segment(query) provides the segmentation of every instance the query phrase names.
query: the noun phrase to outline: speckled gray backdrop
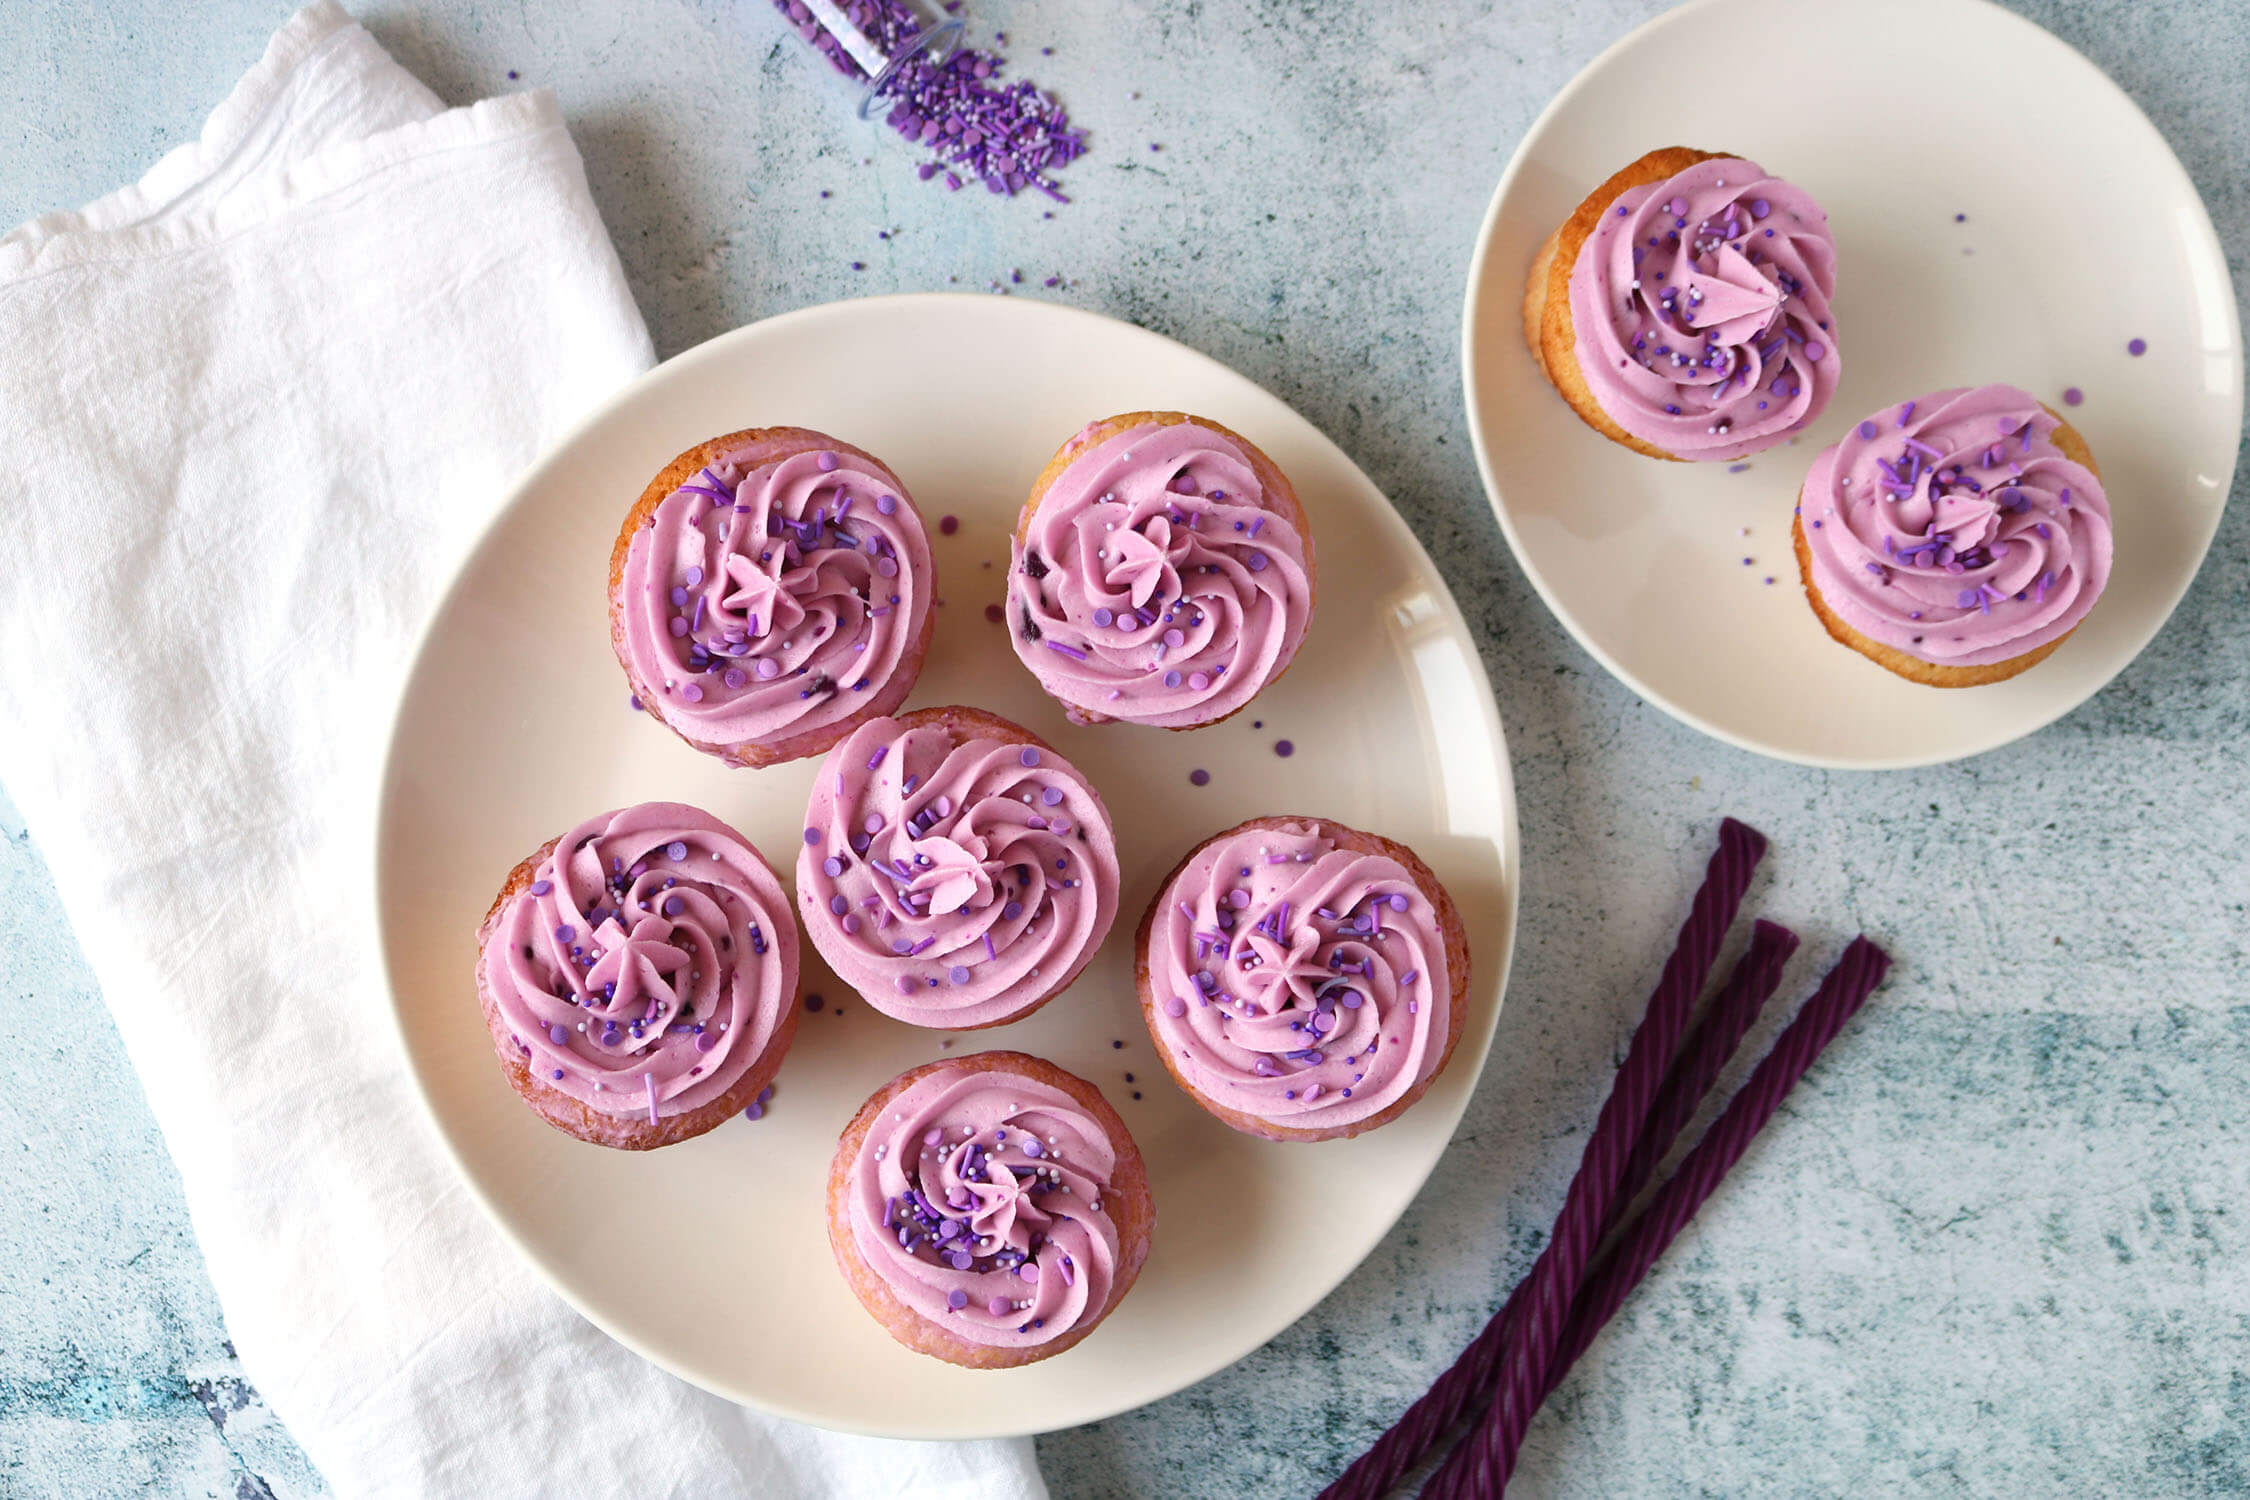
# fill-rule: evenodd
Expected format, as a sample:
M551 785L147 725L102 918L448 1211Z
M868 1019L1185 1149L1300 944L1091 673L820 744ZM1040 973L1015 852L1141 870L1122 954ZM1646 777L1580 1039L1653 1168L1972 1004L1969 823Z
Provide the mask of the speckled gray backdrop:
M1654 1L972 0L1098 135L1066 211L930 190L886 140L865 132L760 0L621 0L605 6L387 2L363 7L376 34L450 101L508 88L509 69L560 92L661 352L776 312L853 294L1065 276L1058 298L1140 322L1218 356L1298 405L1390 493L1442 565L1478 633L1517 757L1527 874L1518 965L1497 1049L1457 1142L1404 1222L1333 1298L1244 1364L1153 1408L1039 1443L1058 1497L1303 1495L1361 1447L1470 1335L1534 1256L1718 815L1741 813L1777 839L1755 904L1807 932L1807 962L1859 927L1894 940L1906 962L1533 1426L1518 1495L2221 1495L2250 1493L2250 1268L2241 1200L2250 1171L2250 984L2243 979L2250 726L2250 513L2240 489L2196 588L2153 648L2092 703L2033 740L1951 768L1874 777L1780 767L1710 742L1636 701L1563 636L1513 566L1477 487L1460 407L1455 341L1466 254L1492 184L1537 108L1605 44L1661 7ZM10 818L0 849L0 999L11 1038L0 1059L0 1435L0 1494L314 1495L320 1484L238 1377L166 1158L30 844ZM285 13L281 0L0 8L0 223L95 196L191 134ZM2173 142L2216 216L2239 294L2250 237L2250 3L2012 0L2116 76Z

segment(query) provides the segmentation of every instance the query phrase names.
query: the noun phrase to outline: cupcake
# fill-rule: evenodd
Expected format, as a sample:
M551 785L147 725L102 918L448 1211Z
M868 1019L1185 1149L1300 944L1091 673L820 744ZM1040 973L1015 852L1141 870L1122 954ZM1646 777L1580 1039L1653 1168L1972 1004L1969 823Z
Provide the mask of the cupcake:
M886 715L903 702L920 672L932 631L933 562L923 522L904 486L869 454L808 428L744 430L711 440L679 456L652 480L626 518L611 555L610 586L611 639L636 703L693 746L736 766L763 766L823 753L863 722Z
M1820 416L1834 393L1841 369L1830 305L1835 279L1835 247L1826 216L1805 192L1746 160L1677 147L1651 152L1601 184L1545 243L1529 272L1523 309L1526 342L1551 383L1584 421L1614 441L1654 458L1703 461L1734 460L1776 445Z
M1084 1339L1130 1290L1147 1256L1155 1213L1144 1164L1122 1120L1093 1085L1041 1059L999 1050L928 1064L894 1078L865 1103L843 1133L829 1174L827 1200L830 1244L844 1278L869 1312L900 1344L971 1369L1007 1368L1049 1358Z
M750 842L708 813L679 803L648 803L590 818L515 866L480 927L477 990L488 1030L509 1084L543 1120L584 1141L631 1151L664 1146L702 1134L756 1101L777 1072L797 1027L798 937L779 881Z
M1465 1025L1470 965L1466 936L1452 899L1427 866L1404 845L1329 821L1270 816L1245 822L1202 843L1172 872L1140 925L1137 963L1140 1001L1157 1052L1176 1081L1204 1109L1238 1131L1282 1142L1354 1136L1394 1120L1420 1098L1449 1059Z
M1111 820L1100 796L1082 774L1031 733L996 715L965 707L938 707L864 723L826 758L814 782L797 867L798 900L812 943L833 970L878 1010L912 1024L962 1031L1000 1025L1029 1014L1072 982L1096 953L1115 919L1121 877Z
M1801 489L1793 531L1796 556L1807 599L1831 637L1903 678L1938 687L1972 687L2013 677L2049 656L2090 612L2108 582L2112 560L2111 512L2089 446L2075 429L2029 394L2009 385L1944 390L1875 413L1816 458Z
M1093 423L1064 444L1039 475L1019 520L1012 546L1008 622L1015 651L1075 724L1122 721L1187 730L1216 722L1238 711L1289 666L1313 618L1315 552L1307 517L1286 477L1254 444L1218 424L1175 412L1138 412Z

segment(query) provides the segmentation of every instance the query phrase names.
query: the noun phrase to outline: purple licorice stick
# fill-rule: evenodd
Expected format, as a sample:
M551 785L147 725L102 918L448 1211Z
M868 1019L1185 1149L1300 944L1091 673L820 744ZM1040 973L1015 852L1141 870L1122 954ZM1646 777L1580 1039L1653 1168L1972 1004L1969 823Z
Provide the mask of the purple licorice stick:
M1502 1352L1518 1339L1517 1325L1535 1308L1550 1336L1566 1314L1587 1256L1600 1238L1626 1159L1668 1069L1688 1015L1703 986L1768 841L1757 831L1729 817L1722 822L1720 840L1587 1146L1547 1251L1502 1309L1421 1399L1320 1495L1319 1500L1376 1500L1397 1482L1491 1383ZM1555 1249L1567 1226L1577 1249L1567 1288L1556 1287Z
M1624 1169L1603 1236L1609 1238L1694 1115L1711 1086L1780 984L1782 970L1801 942L1794 931L1761 918L1753 924L1751 942L1693 1034L1683 1044L1653 1103ZM1471 1395L1469 1406L1481 1415L1492 1397L1494 1380L1490 1379ZM1509 1299L1512 1307L1528 1285L1528 1278ZM1512 1328L1502 1342L1514 1338Z
M1551 1391L1650 1267L1714 1190L1815 1059L1860 1008L1888 971L1890 958L1863 935L1855 939L1734 1098L1636 1220L1599 1274L1588 1283L1541 1374L1540 1401ZM1513 1469L1523 1434L1503 1428L1504 1407L1497 1397L1478 1430L1460 1444L1423 1493L1430 1498L1465 1492L1478 1500L1499 1500ZM1500 1446L1487 1450L1479 1440L1498 1431Z
M1697 1111L1711 1087L1780 984L1783 969L1801 943L1790 929L1762 918L1753 923L1750 946L1737 963L1724 988L1686 1042L1658 1094L1626 1166L1615 1201L1612 1224L1622 1219Z

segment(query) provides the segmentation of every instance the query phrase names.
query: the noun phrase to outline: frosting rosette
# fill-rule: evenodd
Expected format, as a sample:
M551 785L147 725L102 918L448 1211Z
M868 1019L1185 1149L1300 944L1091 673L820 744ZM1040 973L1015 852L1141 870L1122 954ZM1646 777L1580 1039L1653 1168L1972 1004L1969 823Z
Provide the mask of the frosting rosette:
M897 1302L936 1328L949 1343L1038 1354L1091 1328L1123 1294L1145 1253L1146 1179L1135 1183L1131 1218L1140 1242L1125 1243L1118 1216L1128 1205L1111 1200L1123 1155L1139 1175L1138 1157L1110 1111L1107 1122L1078 1097L1035 1073L1070 1077L1037 1060L1003 1052L930 1066L884 1101L843 1168L850 1241L858 1258Z
M613 637L640 704L690 742L737 764L760 764L826 750L857 718L890 711L909 692L927 643L934 571L929 542L917 510L897 479L865 456L814 433L785 429L776 434L747 434L697 467L653 504L637 507L613 592Z
M1829 611L1859 635L1936 666L1983 667L2052 646L2084 619L2110 579L2113 546L2110 507L2098 475L2056 443L2061 420L2022 389L1998 384L1941 391L1876 412L1815 458L1801 491L1797 522L1808 583Z
M481 935L480 984L495 1045L526 1068L532 1081L597 1115L657 1124L722 1103L753 1068L769 1073L793 1032L798 970L797 935L780 882L747 840L705 812L677 803L647 803L600 815L577 825L529 863L530 878L494 908Z
M1453 965L1458 918L1436 880L1383 850L1398 846L1329 823L1268 818L1222 833L1189 856L1152 905L1143 938L1143 1007L1159 1050L1177 1081L1238 1128L1297 1136L1353 1133L1409 1104L1443 1065L1456 1038Z
M1833 395L1842 369L1829 302L1835 283L1835 246L1826 216L1804 191L1739 158L1713 156L1660 181L1629 187L1605 208L1570 269L1569 300L1578 370L1598 407L1628 435L1681 459L1730 459L1769 448L1819 416Z
M797 871L800 908L815 946L839 976L885 1014L919 1025L970 1030L1015 1019L1065 987L1092 957L1114 921L1120 884L1111 818L1093 786L1067 761L1009 722L974 710L946 707L861 725L823 761L809 802Z
M1313 550L1300 505L1269 461L1234 436L1195 420L1151 415L1112 431L1113 423L1096 424L1064 451L1043 491L1035 493L1013 542L1008 621L1016 653L1077 723L1119 719L1170 729L1210 723L1238 710L1288 665L1303 641L1313 611Z

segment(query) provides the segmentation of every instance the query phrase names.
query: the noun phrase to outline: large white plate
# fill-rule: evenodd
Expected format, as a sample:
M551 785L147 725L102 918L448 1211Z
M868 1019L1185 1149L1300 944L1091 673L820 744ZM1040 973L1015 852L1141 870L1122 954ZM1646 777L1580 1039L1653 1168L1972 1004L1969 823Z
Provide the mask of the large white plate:
M2228 496L2242 416L2242 343L2225 257L2192 183L2152 125L2098 69L2047 32L1982 0L1704 0L1657 18L1600 56L1553 101L1525 138L1493 198L1470 271L1463 329L1468 420L1486 487L1514 552L1542 597L1586 649L1635 691L1685 722L1739 747L1802 763L1851 768L1901 768L1973 755L2038 729L2077 706L2131 661L2167 619L2200 565ZM1642 459L1582 426L1533 366L1519 335L1523 279L1538 246L1596 184L1646 151L1674 143L1744 155L1809 189L1829 212L1840 252L1836 313L1845 373L1834 405L1796 444L1757 455L1747 472ZM2092 444L2116 513L2116 571L2100 607L2050 660L2009 682L1953 692L1912 685L1828 639L1801 595L1787 533L1798 486L1814 454L1873 409L1934 389L1997 381L2022 385L2061 411L2066 387L2083 388L2086 403L2068 414Z
M1350 1272L1404 1209L1449 1140L1490 1045L1512 947L1519 845L1501 725L1477 653L1439 574L1389 504L1343 453L1279 400L1204 356L1127 324L1022 298L917 295L815 307L733 332L672 360L620 395L528 475L455 584L425 639L394 729L379 829L379 915L398 1022L412 1069L468 1182L527 1257L591 1320L646 1357L723 1396L827 1426L887 1435L948 1438L1033 1432L1095 1420L1161 1397L1236 1360L1303 1314ZM593 811L644 799L679 799L713 809L789 868L815 763L730 772L632 713L608 640L603 586L614 529L650 474L691 443L746 425L808 424L867 447L896 469L931 520L958 514L959 534L934 537L943 609L914 704L974 702L1031 726L1092 776L1118 819L1125 901L1110 943L1074 988L1023 1023L958 1039L952 1049L1021 1048L1090 1078L1120 1108L1147 1158L1160 1220L1146 1274L1098 1333L1065 1355L1013 1372L966 1372L902 1350L859 1307L836 1273L824 1231L823 1182L838 1133L865 1097L900 1070L941 1056L940 1035L887 1020L849 994L808 952L807 985L830 1003L804 1019L768 1115L653 1154L618 1153L568 1139L531 1116L502 1082L473 996L474 930L505 872L539 843ZM1131 933L1157 881L1193 842L1248 815L1317 813L1399 837L1421 851L1459 901L1473 941L1476 1001L1452 1066L1413 1112L1357 1141L1285 1148L1235 1135L1186 1101L1155 1062L1132 995ZM1003 597L1008 531L1030 482L1058 443L1091 418L1152 406L1195 410L1251 436L1292 476L1313 519L1322 565L1315 626L1291 673L1234 721L1194 733L1070 727L1021 666L984 608Z

